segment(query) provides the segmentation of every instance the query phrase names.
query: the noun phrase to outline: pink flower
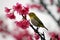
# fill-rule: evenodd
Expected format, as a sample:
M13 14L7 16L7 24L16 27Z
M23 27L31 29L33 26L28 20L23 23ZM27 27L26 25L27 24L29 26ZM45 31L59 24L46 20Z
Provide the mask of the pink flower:
M50 32L49 35L50 35L52 40L60 40L60 35L59 34L54 32Z
M50 37L55 37L56 33L54 32L50 32L52 33L48 33L52 36Z
M17 26L18 26L24 29L28 28L30 24L28 20L24 20L17 22L18 21L15 22Z
M58 7L57 11L60 12L60 7Z
M18 12L20 12L21 8L22 10L22 5L18 3L16 3L16 6L13 6L13 9Z
M6 7L5 8L5 12L8 13L9 13L11 9L10 9Z
M3 21L1 19L0 21L0 32L3 31L2 28Z
M33 4L29 7L34 8L36 8L40 10L44 8L42 7L44 6L40 5Z
M14 35L14 37L18 40L32 40L32 35L30 34L29 33L27 30L23 30L25 31L19 33L18 35Z
M24 15L28 14L29 10L29 7L25 7L18 3L17 2L16 6L13 6L13 9L19 13L19 14Z
M15 17L14 13L9 13L11 14L6 14L7 17L11 19L15 19Z
M25 15L28 14L29 10L29 7L23 7L23 9L19 11L21 12L19 14Z
M2 25L3 21L1 19L0 21L0 25Z
M35 32L34 36L36 40L40 39L39 38L39 35L36 33Z
M54 0L50 0L51 4L52 4Z

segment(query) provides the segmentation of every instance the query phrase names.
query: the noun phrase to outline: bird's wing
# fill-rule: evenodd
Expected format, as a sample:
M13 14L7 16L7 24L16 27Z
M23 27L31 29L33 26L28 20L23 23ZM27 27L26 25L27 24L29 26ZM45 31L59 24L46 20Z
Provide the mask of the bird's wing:
M39 24L37 25L44 27L43 23L42 23L38 17L37 16L33 18L35 19L35 20L39 22Z
M32 20L31 18L31 23L36 26L38 26L39 22L38 24L38 20L37 22L34 18Z

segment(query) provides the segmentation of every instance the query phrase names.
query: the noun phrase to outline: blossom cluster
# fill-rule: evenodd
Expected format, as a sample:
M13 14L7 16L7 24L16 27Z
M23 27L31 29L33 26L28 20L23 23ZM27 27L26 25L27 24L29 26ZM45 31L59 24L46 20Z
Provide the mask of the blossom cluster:
M25 6L27 7L23 6L21 5L23 4L15 3L17 4L13 6L12 9L10 9L6 7L5 8L5 12L7 13L6 16L10 19L15 19L16 17L14 14L15 10L19 15L23 16L22 15L26 16L27 15L29 11L29 7ZM23 20L18 22L18 21L15 22L17 26L18 26L24 29L28 28L29 24L29 21L25 19L24 20L22 19ZM11 13L10 11L13 9L13 11Z
M14 12L16 11L16 12L20 14L18 15L27 15L29 11L29 7L27 6L25 7L21 5L23 4L15 3L17 4L12 7L13 9L13 12L12 13L10 12L12 9L10 9L6 7L5 8L5 12L8 14L6 14L8 18L12 19L16 19L15 18Z
M33 39L38 40L39 39L39 35L35 33L36 34L29 34L31 33L27 30L25 30L16 35L12 35L18 40L35 40Z
M57 12L60 13L60 7L57 7Z
M18 21L15 22L17 26L18 26L24 29L28 28L30 24L29 21L24 19L24 20L18 22Z
M55 32L49 32L49 36L51 37L51 40L60 40L60 34Z

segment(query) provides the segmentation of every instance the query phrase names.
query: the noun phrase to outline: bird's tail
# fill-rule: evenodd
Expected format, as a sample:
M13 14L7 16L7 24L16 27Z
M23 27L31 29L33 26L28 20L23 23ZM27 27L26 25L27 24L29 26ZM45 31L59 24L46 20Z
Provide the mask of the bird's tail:
M43 27L47 30L49 30L45 27Z

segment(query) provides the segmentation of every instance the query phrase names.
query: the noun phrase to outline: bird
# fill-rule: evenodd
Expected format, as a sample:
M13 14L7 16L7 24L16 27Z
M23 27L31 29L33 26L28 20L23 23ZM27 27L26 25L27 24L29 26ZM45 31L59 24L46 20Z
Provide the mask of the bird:
M34 12L31 12L28 14L31 20L31 23L38 28L39 27L40 28L41 27L46 29L47 30L48 30L44 25L40 19L38 18Z

